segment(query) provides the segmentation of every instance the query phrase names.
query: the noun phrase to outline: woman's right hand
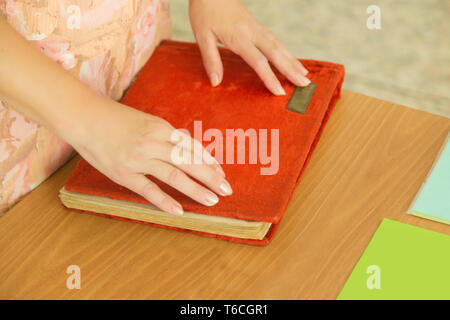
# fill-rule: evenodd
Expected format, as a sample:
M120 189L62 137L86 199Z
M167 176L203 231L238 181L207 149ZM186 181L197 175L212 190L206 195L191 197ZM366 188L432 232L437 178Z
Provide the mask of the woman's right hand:
M77 120L77 129L64 138L80 153L83 158L113 181L137 193L164 211L174 214L183 214L183 209L178 202L160 189L157 185L144 175L150 175L164 182L202 204L209 206L215 205L219 200L216 194L226 196L231 194L232 190L220 166L214 158L199 143L184 133L183 144L184 151L191 154L190 159L200 159L204 161L190 161L190 163L182 163L173 157L173 152L177 145L176 137L180 136L180 131L176 131L168 122L158 117L153 116L100 96L92 107L96 114L91 116L84 120ZM205 187L194 181L191 177L201 182ZM193 147L196 143L199 147Z

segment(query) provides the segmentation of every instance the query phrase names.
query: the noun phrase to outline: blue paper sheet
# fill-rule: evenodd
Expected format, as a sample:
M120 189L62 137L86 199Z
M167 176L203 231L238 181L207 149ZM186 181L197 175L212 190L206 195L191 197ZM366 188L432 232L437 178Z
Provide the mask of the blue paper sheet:
M427 179L418 194L414 203L409 212L414 215L448 224L450 224L450 147L449 138L447 137L439 156Z

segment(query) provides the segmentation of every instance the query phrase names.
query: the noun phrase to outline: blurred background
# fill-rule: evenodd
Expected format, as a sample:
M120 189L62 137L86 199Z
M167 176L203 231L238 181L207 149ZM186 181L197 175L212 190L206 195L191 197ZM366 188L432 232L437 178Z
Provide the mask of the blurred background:
M436 114L450 117L450 0L344 0L242 0L258 20L269 28L297 57L331 61L343 64L346 68L346 77L343 88L360 93ZM188 0L170 0L174 40L194 41L188 17ZM381 10L381 30L370 30L365 26L369 15L366 10L369 5L378 5Z

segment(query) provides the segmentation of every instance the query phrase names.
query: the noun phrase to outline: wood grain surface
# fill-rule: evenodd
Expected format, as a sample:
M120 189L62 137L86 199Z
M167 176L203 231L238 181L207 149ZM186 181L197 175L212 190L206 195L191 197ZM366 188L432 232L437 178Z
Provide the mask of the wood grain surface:
M52 176L0 219L0 298L113 299L135 298L174 299L335 299L382 219L386 217L450 235L450 226L405 214L450 129L450 119L429 114L350 92L344 91L291 202L272 243L264 247L244 245L159 228L68 211L62 208L57 193L77 161L78 156ZM81 290L69 290L66 286L66 268L72 264L81 267Z

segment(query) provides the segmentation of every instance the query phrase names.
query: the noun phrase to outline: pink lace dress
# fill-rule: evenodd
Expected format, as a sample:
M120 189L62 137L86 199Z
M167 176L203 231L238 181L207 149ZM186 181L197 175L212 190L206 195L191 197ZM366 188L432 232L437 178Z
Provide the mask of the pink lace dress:
M0 0L0 13L20 34L40 48L42 52L55 61L94 90L113 99L119 99L138 71L146 62L159 42L171 35L168 0L47 0L41 1L19 0ZM39 184L75 154L72 147L45 128L27 119L0 100L0 215L5 212Z

